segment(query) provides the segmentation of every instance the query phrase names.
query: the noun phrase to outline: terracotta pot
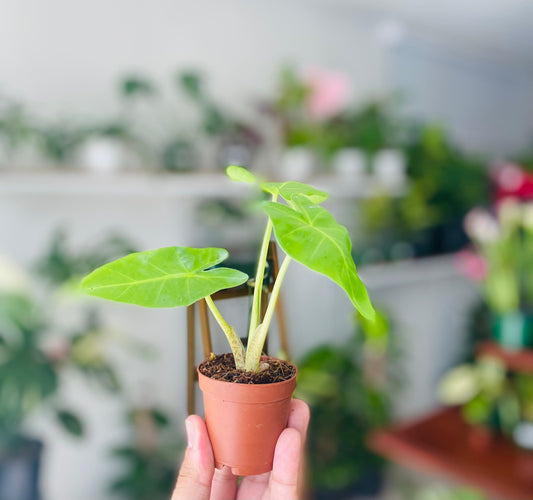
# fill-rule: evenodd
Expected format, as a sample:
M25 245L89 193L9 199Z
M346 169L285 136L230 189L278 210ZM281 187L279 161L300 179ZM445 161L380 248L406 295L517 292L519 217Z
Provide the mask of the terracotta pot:
M296 374L289 380L271 384L238 384L208 378L198 370L199 386L203 393L205 416L208 431L214 452L216 467L229 466L233 474L243 476L261 474L272 470L274 451L278 437L287 424L291 397L296 383Z

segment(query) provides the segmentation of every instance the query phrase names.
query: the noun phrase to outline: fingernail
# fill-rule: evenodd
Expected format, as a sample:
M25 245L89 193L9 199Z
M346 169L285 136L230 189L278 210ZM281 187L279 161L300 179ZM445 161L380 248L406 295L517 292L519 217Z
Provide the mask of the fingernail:
M186 427L186 431L188 444L188 448L193 448L195 445L195 433L193 424L189 421L185 422Z

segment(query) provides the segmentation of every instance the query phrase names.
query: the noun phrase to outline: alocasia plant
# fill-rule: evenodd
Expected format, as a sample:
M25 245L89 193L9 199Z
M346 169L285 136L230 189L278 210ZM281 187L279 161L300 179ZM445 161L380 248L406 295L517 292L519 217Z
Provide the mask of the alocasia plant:
M347 230L336 222L332 215L319 204L328 198L327 193L298 182L260 183L252 173L240 167L229 166L226 173L232 180L256 185L271 196L271 201L263 203L263 209L269 217L261 247L254 284L254 292L247 350L234 329L224 320L210 296L218 291L241 285L250 278L238 270L216 266L227 258L228 251L218 248L206 248L170 247L131 254L96 269L82 281L82 287L88 294L111 300L149 307L164 307L187 306L203 298L228 339L237 368L248 371L259 371L260 358L283 280L290 262L294 260L334 281L345 291L355 307L364 317L373 320L375 313L365 288L358 275L351 253L351 243ZM267 254L272 231L286 256L280 266L263 320L260 320L260 308Z

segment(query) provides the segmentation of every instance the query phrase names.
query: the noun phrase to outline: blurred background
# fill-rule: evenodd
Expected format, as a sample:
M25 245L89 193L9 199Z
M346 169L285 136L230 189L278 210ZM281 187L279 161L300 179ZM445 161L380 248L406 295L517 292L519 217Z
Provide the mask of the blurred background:
M225 165L239 164L270 180L300 180L331 192L328 207L349 230L358 269L380 314L372 326L356 316L349 302L334 285L294 264L288 274L283 295L290 354L300 368L297 395L310 403L313 414L308 445L310 499L532 499L533 490L533 204L533 4L527 0L425 2L421 0L268 0L127 1L1 0L0 11L0 499L21 500L168 499L183 446L183 420L187 414L186 310L147 310L89 299L75 290L80 277L101 264L132 251L172 245L226 247L234 263L249 264L258 247L264 223L249 192L223 177ZM239 329L246 329L247 298L220 305ZM215 352L227 351L222 336L213 335ZM270 353L280 349L276 330L271 333ZM203 359L199 340L195 359Z

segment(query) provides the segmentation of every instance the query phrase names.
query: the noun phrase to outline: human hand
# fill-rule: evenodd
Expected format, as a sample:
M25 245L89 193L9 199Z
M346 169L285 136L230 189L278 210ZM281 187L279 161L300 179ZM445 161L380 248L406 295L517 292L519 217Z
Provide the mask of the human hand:
M196 415L189 416L186 421L188 445L171 500L299 500L300 489L302 481L301 470L304 443L309 421L309 407L302 400L292 399L287 427L283 430L276 444L272 471L258 475L244 477L238 486L238 476L234 476L229 468L215 469L214 456L204 420Z

